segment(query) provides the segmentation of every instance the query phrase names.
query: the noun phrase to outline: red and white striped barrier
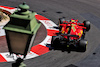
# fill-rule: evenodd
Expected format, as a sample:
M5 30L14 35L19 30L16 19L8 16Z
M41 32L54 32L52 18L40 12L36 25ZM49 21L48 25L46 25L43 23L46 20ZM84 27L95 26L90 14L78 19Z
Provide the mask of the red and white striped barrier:
M49 48L45 46L47 45L45 44L50 44L51 43L51 39L54 34L54 33L59 32L59 30L52 28L55 26L57 26L55 23L47 18L44 17L38 14L35 15L35 16L37 20L41 22L45 27L47 31L47 35L45 39L40 43L35 46L34 46L31 48L30 53L28 53L25 59L29 59L34 58L41 55L45 54L45 53L49 52ZM17 60L16 59L16 55L11 56L10 57L9 52L4 52L6 53L0 53L0 62L9 62ZM0 8L2 8L9 11L10 12L12 12L13 14L14 10L16 10L16 8L6 7L4 6L0 6ZM5 35L4 31L3 30L1 31L0 29L0 32L2 32L4 33L0 33L0 37L1 36ZM10 11L10 10L11 10L12 11ZM21 57L22 57L22 56L21 55Z

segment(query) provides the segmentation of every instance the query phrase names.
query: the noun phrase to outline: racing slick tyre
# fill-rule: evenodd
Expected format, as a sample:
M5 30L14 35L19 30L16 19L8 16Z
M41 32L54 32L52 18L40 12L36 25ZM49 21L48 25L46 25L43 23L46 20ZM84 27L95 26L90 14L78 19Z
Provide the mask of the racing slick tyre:
M59 18L59 24L61 24L66 20L64 18Z
M63 18L59 18L58 26L60 31L61 31L62 26L61 28L60 24L64 23L62 22L66 20Z
M85 40L80 40L79 43L79 51L84 52L86 51L87 41Z
M51 45L52 48L56 48L59 44L60 42L58 36L52 36Z
M90 21L85 21L83 22L85 27L86 27L86 31L89 31L90 29Z

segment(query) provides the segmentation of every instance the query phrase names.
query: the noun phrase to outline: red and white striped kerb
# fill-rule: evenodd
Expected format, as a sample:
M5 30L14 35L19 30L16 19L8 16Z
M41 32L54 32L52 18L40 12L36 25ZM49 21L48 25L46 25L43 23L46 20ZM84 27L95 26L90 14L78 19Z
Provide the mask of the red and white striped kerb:
M42 23L45 27L47 31L47 35L45 39L40 43L35 46L32 47L30 51L27 55L25 59L25 60L28 59L34 58L38 56L42 55L48 52L49 52L49 48L45 46L47 45L45 44L50 44L51 43L51 39L54 34L55 33L60 31L58 30L53 28L53 26L57 26L54 22L45 17L38 14L35 14L36 19ZM4 52L6 53L0 53L0 62L8 62L15 61L16 60L16 56L14 54L13 56L9 56L9 52ZM4 6L0 6L0 10L1 9L4 11L8 11L8 13L13 13L16 9L16 8ZM5 34L4 30L1 28L4 26L1 26L0 29L0 36L4 36ZM21 55L20 57L22 57Z

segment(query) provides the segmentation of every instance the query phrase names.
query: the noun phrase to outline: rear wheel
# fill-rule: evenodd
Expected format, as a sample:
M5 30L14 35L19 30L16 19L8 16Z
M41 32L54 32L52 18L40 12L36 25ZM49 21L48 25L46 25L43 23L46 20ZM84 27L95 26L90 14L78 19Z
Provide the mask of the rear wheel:
M56 36L52 36L51 45L51 47L55 48L56 47L57 47L60 42L58 37Z
M89 31L90 29L90 21L85 21L83 22L85 27L86 27L86 31Z
M79 51L85 52L86 50L87 40L80 40L79 43Z

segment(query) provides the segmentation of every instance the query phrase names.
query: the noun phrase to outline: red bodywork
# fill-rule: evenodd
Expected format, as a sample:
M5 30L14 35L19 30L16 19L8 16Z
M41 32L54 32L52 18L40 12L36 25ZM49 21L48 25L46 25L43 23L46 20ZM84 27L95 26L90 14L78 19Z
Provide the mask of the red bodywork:
M83 29L86 29L86 27L84 27L84 23L78 23L78 20L71 19L71 21L70 22L66 21L63 21L63 23L59 25L63 28L61 28L61 33L64 34L77 35L79 37L70 37L71 40L76 39L74 40L81 38L83 33ZM65 36L63 37L67 39L69 37L67 36L62 35Z

